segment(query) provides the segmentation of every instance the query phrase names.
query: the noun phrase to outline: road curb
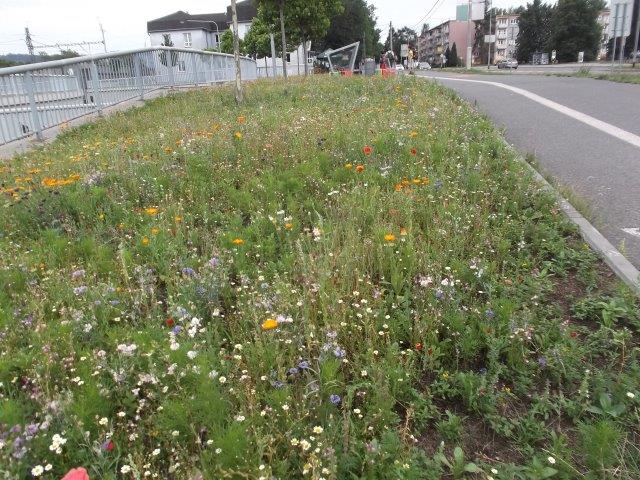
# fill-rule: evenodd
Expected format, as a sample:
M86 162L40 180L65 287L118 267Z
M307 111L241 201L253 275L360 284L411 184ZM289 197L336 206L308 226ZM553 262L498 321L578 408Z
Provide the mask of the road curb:
M558 190L554 187L511 145L502 137L501 138L504 144L516 157L518 161L525 165L532 173L537 182L547 191L554 196L560 208L570 221L577 226L583 239L600 255L602 259L620 279L632 289L640 297L640 271L601 234L587 219L576 210L571 203L562 196Z

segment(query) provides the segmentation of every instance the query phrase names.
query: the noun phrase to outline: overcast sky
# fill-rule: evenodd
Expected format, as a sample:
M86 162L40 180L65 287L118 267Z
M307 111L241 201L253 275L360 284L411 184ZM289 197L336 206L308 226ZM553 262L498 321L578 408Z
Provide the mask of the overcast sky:
M0 53L27 53L24 38L24 28L28 26L37 52L39 45L100 40L99 21L104 25L108 50L113 51L148 46L149 42L146 30L146 22L179 10L184 10L190 13L204 13L223 12L230 0L0 0ZM432 25L455 17L456 0L368 0L376 6L378 25L383 31L382 40L386 39L386 32L390 21L397 27L407 26L419 29L424 21ZM503 8L525 4L527 0L494 0L494 6ZM436 2L438 6L425 19L420 21L432 8ZM92 52L101 51L102 45L91 46ZM90 53L87 46L85 52L79 47L75 48L81 53ZM51 54L56 52L51 49L47 49Z

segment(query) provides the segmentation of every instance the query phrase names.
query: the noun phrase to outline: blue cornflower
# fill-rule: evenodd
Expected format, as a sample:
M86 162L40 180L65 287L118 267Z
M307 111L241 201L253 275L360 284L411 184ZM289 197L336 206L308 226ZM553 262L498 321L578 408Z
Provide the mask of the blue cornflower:
M330 395L329 399L332 404L337 406L338 405L341 403L341 398L340 396L336 394L331 394L333 395Z
M333 351L335 357L341 359L345 357L346 356L346 352L345 350L338 346Z
M298 364L298 368L302 369L300 370L305 370L309 368L310 366L308 361L302 361Z
M189 267L186 267L181 270L181 271L183 275L188 276L193 276L195 275L195 271L193 268Z
M495 312L491 309L487 309L485 312L486 317L490 319L493 319L495 316Z
M294 367L293 367L289 369L288 372L289 375L297 375L299 372L298 368Z
M542 356L539 356L537 360L538 363L541 368L545 368L547 365L547 361L546 357Z

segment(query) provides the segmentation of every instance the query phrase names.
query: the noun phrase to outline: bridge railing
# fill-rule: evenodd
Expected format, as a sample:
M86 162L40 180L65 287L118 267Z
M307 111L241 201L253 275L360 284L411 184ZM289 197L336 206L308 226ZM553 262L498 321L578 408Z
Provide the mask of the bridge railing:
M181 86L212 84L233 81L235 77L234 56L213 52L165 47L153 47L115 53L93 55L5 68L0 68L0 145L34 135L39 139L43 138L42 131L90 113L100 113L104 109L122 102L138 98L144 99L146 94L156 90ZM258 77L256 63L253 59L241 57L242 80L252 80Z

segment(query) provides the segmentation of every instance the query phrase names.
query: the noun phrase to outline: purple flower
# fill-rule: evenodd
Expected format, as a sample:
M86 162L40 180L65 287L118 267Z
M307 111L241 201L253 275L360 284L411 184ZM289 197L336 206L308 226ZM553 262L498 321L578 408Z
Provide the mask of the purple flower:
M542 356L539 356L537 360L538 363L541 368L545 368L547 365L547 361L546 357Z
M175 335L179 334L182 330L182 327L180 325L176 325L172 330Z
M341 398L339 395L335 394L331 394L329 398L329 399L332 404L337 406L338 405L341 403Z
M305 370L309 368L310 366L308 361L302 361L298 364L298 368L302 369L300 370Z
M280 389L284 387L284 383L282 381L278 380L277 380L272 383L273 388Z
M335 331L329 331L328 333L327 331L326 337L332 340L336 338L337 336L337 332Z
M341 359L345 357L346 356L346 352L345 350L338 346L333 351L335 357Z
M29 436L33 436L37 433L39 429L39 425L37 424L28 424L25 429L25 433Z
M299 372L298 368L294 367L293 367L289 369L288 372L289 375L297 375Z
M80 278L84 277L86 272L85 271L84 269L80 269L72 272L71 277L74 280L80 279Z
M438 289L435 293L435 295L438 300L442 300L444 297L444 292L442 290Z
M486 317L489 319L493 319L495 316L495 312L491 309L487 309L485 312Z
M219 259L216 257L212 257L208 262L208 266L212 268L214 268L218 266L219 264Z
M73 290L74 294L78 296L85 294L88 289L88 287L83 285L84 286L75 287Z
M188 276L194 276L196 272L195 271L193 268L190 267L186 267L181 270L181 271L183 275Z
M28 316L24 318L22 322L23 326L28 327L30 327L32 324L34 319L33 315L28 315Z

